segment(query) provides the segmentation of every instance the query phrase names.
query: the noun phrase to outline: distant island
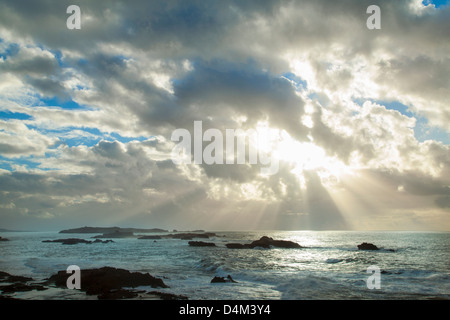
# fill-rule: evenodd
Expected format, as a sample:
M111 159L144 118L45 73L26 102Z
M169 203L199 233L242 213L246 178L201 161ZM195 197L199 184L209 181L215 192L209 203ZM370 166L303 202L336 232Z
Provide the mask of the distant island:
M31 232L27 230L16 230L6 229L0 228L0 232Z
M105 235L108 234L116 234L121 233L125 234L142 233L165 233L169 231L167 230L156 228L147 229L139 228L132 228L110 227L89 227L85 226L85 227L76 228L72 229L62 230L58 233L94 233L96 234L101 233Z

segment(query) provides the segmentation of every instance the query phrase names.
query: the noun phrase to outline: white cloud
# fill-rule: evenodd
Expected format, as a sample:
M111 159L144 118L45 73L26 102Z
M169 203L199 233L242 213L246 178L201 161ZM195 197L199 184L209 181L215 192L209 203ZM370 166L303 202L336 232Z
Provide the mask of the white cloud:
M448 210L450 146L434 141L417 142L414 130L420 115L432 125L448 131L449 114L449 8L436 9L431 5L423 6L420 1L381 1L382 30L365 29L369 1L317 1L191 2L171 1L167 3L136 1L131 7L120 1L99 2L83 1L79 3L83 13L82 29L74 33L65 28L66 15L63 2L50 6L38 0L30 4L4 0L0 6L0 111L30 115L28 119L0 120L0 152L11 169L0 172L2 198L0 204L5 210L4 221L15 221L14 213L19 212L35 222L44 217L57 223L87 219L89 215L79 212L96 212L91 221L121 221L125 212L134 223L160 223L170 227L203 225L213 227L354 228L393 228L401 226L438 228ZM177 128L192 130L194 120L202 120L207 128L251 128L262 122L284 131L291 141L276 176L261 177L257 166L240 165L230 166L174 166L170 158L170 133ZM372 101L398 101L411 109L403 113ZM41 97L62 101L52 106L41 105ZM143 141L113 140L118 135L131 138L148 137ZM307 83L299 86L286 73L291 73ZM80 145L58 144L67 139L79 139ZM81 108L66 108L67 101L77 103ZM6 53L12 43L19 50L13 54ZM33 167L22 161L24 157L39 164ZM366 221L355 224L359 211ZM241 226L232 221L242 217Z

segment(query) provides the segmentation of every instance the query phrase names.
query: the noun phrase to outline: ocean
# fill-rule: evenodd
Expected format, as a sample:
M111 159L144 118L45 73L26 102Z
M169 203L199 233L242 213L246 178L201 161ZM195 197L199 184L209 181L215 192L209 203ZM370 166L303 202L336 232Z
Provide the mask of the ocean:
M44 243L43 240L70 238L90 239L95 234L61 234L57 232L5 232L0 235L10 240L0 242L0 270L11 274L31 277L36 280L43 280L71 265L77 265L82 270L107 266L148 273L163 280L169 287L157 291L186 296L192 300L328 300L441 299L450 299L450 232L367 232L345 231L269 231L225 232L211 231L217 234L209 239L194 239L215 243L216 247L193 247L188 245L188 240L173 239L141 240L134 238L114 239L114 243L102 243L67 245L59 243ZM9 295L16 298L33 300L72 299L97 299L78 290L55 289L40 291L17 292ZM280 248L229 249L225 245L230 242L249 243L265 235L275 239L295 241L304 249ZM367 271L372 265L379 269L379 287L369 289L373 273ZM379 247L377 251L358 250L357 245L363 242L370 242ZM230 275L236 283L211 283L211 279L216 276L225 277ZM155 289L142 287L150 291Z

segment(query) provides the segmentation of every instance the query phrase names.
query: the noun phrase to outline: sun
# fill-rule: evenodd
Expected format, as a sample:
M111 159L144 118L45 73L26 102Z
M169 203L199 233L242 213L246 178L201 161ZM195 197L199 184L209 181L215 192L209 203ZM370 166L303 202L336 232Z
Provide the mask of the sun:
M277 157L280 162L284 162L289 164L294 168L290 171L302 180L304 171L315 171L323 181L334 180L338 180L344 174L349 172L350 168L336 157L328 155L323 148L314 143L312 138L308 141L298 141L293 138L284 130L275 129L271 128L266 125L257 126L258 135L265 138L258 140L258 149L267 152L271 152L273 156Z

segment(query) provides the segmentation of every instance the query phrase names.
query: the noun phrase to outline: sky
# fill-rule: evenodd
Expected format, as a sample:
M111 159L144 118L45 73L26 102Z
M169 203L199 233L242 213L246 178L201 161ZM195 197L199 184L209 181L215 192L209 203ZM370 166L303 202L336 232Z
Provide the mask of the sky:
M153 227L183 230L392 230L450 231L450 9L448 1L385 0L227 1L220 0L200 1L98 1L0 0L0 228L27 230L56 230L85 226ZM249 147L269 154L278 167L274 174L262 174L262 162L238 164L174 163L172 151L178 143L171 138L174 130L183 129L194 136L194 121L201 121L204 130L213 129L225 134L228 129L254 130L267 134L256 142L248 140ZM81 29L68 29L66 8L75 3L81 10ZM379 6L381 29L368 29L369 5Z

